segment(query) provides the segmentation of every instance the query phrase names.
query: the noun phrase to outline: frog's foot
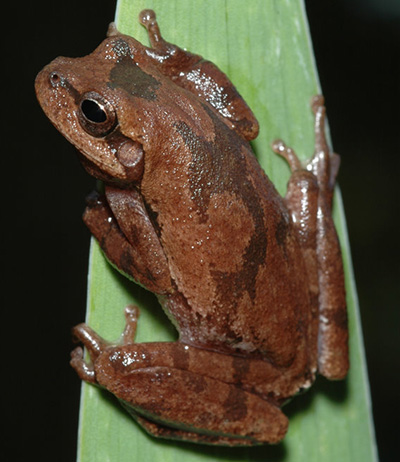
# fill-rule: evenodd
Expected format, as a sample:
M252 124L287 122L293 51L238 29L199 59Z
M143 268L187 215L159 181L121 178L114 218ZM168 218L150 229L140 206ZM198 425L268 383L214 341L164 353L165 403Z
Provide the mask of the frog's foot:
M330 150L325 134L326 110L324 104L324 99L322 95L315 95L311 101L311 107L315 117L314 129L315 137L315 146L314 155L307 165L307 169L313 172L317 178L319 187L329 198L328 203L331 207L332 194L340 164L340 156Z
M166 42L161 35L160 31L159 26L156 19L156 15L154 11L150 9L145 9L140 12L139 16L139 20L142 25L147 29L149 37L150 42L153 48L166 48L168 45L173 47L173 45Z
M139 21L148 31L150 41L153 47L156 47L160 45L163 46L165 42L161 35L159 27L156 19L156 15L154 11L150 9L145 9L140 12L139 17ZM107 37L111 37L121 35L117 27L115 22L111 22L108 27Z
M107 33L107 37L111 37L121 35L121 34L117 28L116 24L115 22L111 22L108 27Z
M121 344L128 345L135 342L134 341L136 333L137 324L140 312L138 307L134 305L127 305L124 310L125 318L125 328L122 334Z
M290 167L292 172L302 169L302 165L297 155L293 149L289 147L281 140L277 138L272 144L272 148L275 152L283 157L288 163Z
M315 117L314 127L315 143L314 155L304 166L293 149L289 147L281 140L276 140L272 143L272 147L275 152L286 159L293 172L304 170L312 172L317 180L320 192L325 195L327 204L331 207L333 189L340 164L340 156L330 151L325 134L326 110L324 104L324 99L322 95L316 95L311 100L311 108Z
M171 43L167 42L162 36L153 10L146 9L139 14L139 21L147 30L150 43L152 47L148 55L163 74L170 77L174 83L193 93L196 97L206 101L218 111L220 115L228 120L231 127L246 139L250 141L258 135L259 125L254 115L225 74L212 63ZM221 88L224 92L221 97Z
M81 379L90 383L97 384L96 375L93 365L99 356L110 344L106 341L85 323L81 323L72 329L73 338L75 342L81 342L85 347L89 354L91 362L87 363L84 359L83 349L79 346L74 349L71 353L70 365L75 369ZM139 314L139 308L133 305L128 305L125 309L125 318L126 322L124 331L121 337L121 344L124 345L133 343L137 326L137 321Z
M80 378L80 379L90 383L97 384L95 371L92 364L89 364L84 361L83 354L83 349L80 347L76 347L71 353L71 357L70 364L75 370Z

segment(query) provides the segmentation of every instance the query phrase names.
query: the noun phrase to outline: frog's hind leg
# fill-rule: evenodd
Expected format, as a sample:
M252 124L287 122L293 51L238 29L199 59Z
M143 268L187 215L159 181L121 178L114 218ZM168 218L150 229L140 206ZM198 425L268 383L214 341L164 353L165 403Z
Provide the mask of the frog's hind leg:
M343 379L347 373L349 365L348 352L348 326L343 264L339 242L332 216L332 201L334 186L340 163L340 159L338 155L330 151L325 135L325 108L322 96L315 96L312 101L312 108L315 115L315 153L307 167L313 172L317 179L319 188L317 222L317 246L320 292L319 305L318 363L320 372L329 379Z
M168 367L155 366L133 370L127 374L116 375L109 371L115 379L107 384L107 389L113 392L129 412L144 428L155 436L209 444L242 445L250 445L268 443L278 443L286 434L288 423L287 418L278 407L259 397L240 388L203 375L184 370Z
M315 153L304 168L293 150L279 140L273 143L274 151L286 158L293 172L288 185L286 201L293 218L293 222L303 253L310 284L310 294L312 309L312 320L309 334L312 363L316 362L313 345L318 344L318 371L329 379L340 379L346 375L348 368L348 345L347 318L343 268L339 243L332 217L332 196L339 165L339 156L330 151L325 135L325 109L322 95L312 98L311 106L315 116Z
M250 446L263 443L251 439L230 437L216 434L214 435L206 433L197 433L192 431L169 427L150 420L136 413L132 408L121 402L123 406L134 419L151 435L155 437L171 440L187 441L194 443L210 445L227 446Z
M260 366L264 366L266 377L272 377L269 365L260 360L255 365L247 364L247 360L174 342L134 343L134 339L139 311L136 307L128 306L125 310L126 325L120 344L116 345L107 342L84 323L73 328L74 337L82 342L90 354L91 364L84 361L82 348L78 347L72 353L71 364L82 379L101 386L115 395L134 418L150 433L158 437L178 439L199 443L235 446L280 442L287 430L288 421L276 402L241 388L240 382L250 374L250 383Z

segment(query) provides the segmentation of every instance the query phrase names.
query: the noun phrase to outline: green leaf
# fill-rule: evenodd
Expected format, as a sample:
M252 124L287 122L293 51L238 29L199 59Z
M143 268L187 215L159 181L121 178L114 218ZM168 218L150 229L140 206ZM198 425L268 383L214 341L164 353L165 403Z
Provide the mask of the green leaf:
M309 105L310 97L320 91L316 73L303 2L298 0L119 0L117 8L116 24L122 32L132 35L143 43L148 44L147 33L137 20L139 12L146 7L156 11L163 36L168 40L201 55L214 62L227 73L257 116L261 129L253 148L261 164L280 192L284 195L290 172L286 163L271 151L270 142L279 136L303 158L309 158L313 151L313 119ZM79 462L175 461L270 461L291 462L312 461L371 462L377 460L368 383L356 294L342 204L337 190L335 202L335 218L342 246L346 276L350 331L351 368L347 379L342 382L329 382L321 377L307 394L294 399L283 411L290 417L289 433L280 445L249 448L224 448L158 440L146 434L128 415L111 395L91 385L83 384L80 421L78 458ZM130 302L141 306L137 342L176 339L174 330L158 305L155 297L122 277L105 260L95 241L91 245L87 323L108 340L118 339L124 325L123 307Z

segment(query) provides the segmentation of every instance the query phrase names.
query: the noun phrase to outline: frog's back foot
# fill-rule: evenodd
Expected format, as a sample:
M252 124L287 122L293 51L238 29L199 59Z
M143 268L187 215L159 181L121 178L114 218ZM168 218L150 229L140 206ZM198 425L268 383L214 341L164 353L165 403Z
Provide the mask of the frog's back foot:
M303 170L312 172L317 179L320 190L325 192L331 201L332 193L340 164L340 156L329 149L325 133L326 111L324 104L324 99L322 95L315 95L311 100L311 107L314 114L314 132L315 140L314 155L305 164L301 162L295 151L289 147L280 139L273 141L272 148L275 152L285 158L289 165L292 172Z
M302 169L301 163L297 155L293 149L289 147L280 139L277 139L272 142L271 146L274 152L278 154L284 158L288 163L290 167L292 172L294 172Z
M329 206L331 206L332 194L340 164L340 156L331 151L325 134L326 128L326 109L324 105L324 99L322 95L315 95L311 100L311 107L314 114L314 127L315 143L314 154L307 164L306 169L313 172L317 179L320 190L324 192Z

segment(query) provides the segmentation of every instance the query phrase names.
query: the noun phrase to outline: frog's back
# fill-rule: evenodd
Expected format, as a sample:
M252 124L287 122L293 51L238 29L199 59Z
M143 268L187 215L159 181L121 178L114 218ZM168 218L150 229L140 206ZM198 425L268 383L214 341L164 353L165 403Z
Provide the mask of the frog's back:
M281 198L258 164L248 144L214 116L214 123L219 127L215 131L215 139L211 142L201 138L182 122L177 129L185 145L188 156L184 161L180 160L181 174L188 178L182 188L171 187L171 197L165 199L165 203L174 206L165 214L162 205L156 210L161 231L161 240L168 257L171 274L178 292L163 301L179 327L182 341L220 351L236 350L245 354L252 352L265 356L278 365L290 365L302 343L308 314L308 287L300 249L292 229L289 214Z

